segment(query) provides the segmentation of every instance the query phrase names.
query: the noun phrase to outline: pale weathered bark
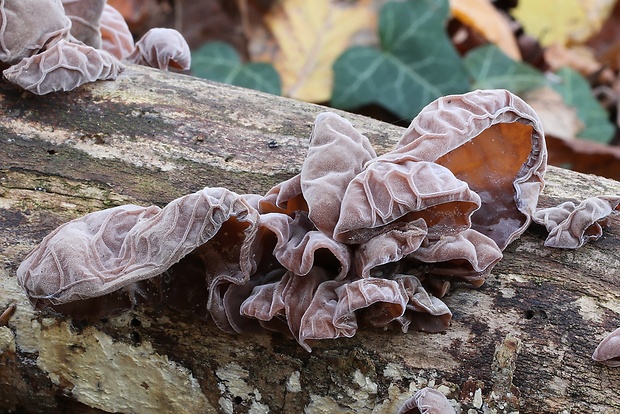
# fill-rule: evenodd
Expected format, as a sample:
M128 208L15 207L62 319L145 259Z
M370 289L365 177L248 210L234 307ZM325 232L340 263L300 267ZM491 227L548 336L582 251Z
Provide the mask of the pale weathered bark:
M602 239L573 252L543 248L544 231L534 227L506 249L505 256L481 289L454 288L445 301L455 315L451 327L443 334L360 331L354 338L321 342L308 354L292 340L279 335L233 336L220 332L212 323L159 306L137 308L118 317L87 324L33 310L16 282L15 271L21 260L49 232L62 223L91 211L126 203L161 204L205 186L224 186L239 192L261 193L300 169L314 117L325 108L200 80L132 66L117 81L96 83L73 92L41 97L27 96L5 84L0 85L0 312L15 303L17 309L7 322L0 316L0 412L114 412L137 413L164 412L326 412L391 413L420 386L440 386L463 412L536 413L620 412L620 370L597 365L589 357L600 340L619 325L620 220L614 216ZM620 183L550 167L541 206L603 194L620 194ZM379 152L386 152L400 135L401 128L351 114L344 115L373 142Z

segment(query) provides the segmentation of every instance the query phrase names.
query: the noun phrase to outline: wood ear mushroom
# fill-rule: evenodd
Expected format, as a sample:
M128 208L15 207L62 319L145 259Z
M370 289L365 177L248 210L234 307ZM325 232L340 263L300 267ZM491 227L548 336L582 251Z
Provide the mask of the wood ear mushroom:
M405 402L398 412L398 414L454 414L455 410L444 395L437 390L428 387L417 391L413 396Z
M360 327L437 332L449 328L452 312L441 299L454 281L480 287L502 256L503 249L523 233L532 220L543 185L547 159L543 133L538 117L526 103L505 90L492 90L441 98L422 110L393 151L377 156L368 139L338 114L327 113L317 116L301 173L278 185L264 195L240 195L223 188L210 188L176 199L164 207L123 206L90 214L57 228L26 258L17 271L18 279L36 306L96 318L142 304L162 302L182 312L189 311L212 320L225 332L248 334L267 330L285 333L310 352L312 341L353 336Z
M171 29L155 29L135 45L122 16L103 0L21 0L0 3L0 60L6 67L2 74L6 80L37 95L72 90L83 84L100 80L114 80L124 69L121 59L166 70L170 67L187 70L190 65L189 47L180 33Z

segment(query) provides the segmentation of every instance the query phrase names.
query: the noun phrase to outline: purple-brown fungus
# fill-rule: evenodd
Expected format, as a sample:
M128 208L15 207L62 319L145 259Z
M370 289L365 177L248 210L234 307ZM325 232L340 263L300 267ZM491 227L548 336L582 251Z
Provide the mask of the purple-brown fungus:
M603 339L595 350L592 356L593 360L605 365L612 367L620 367L620 328L618 328Z
M120 60L151 66L165 70L169 68L188 69L190 65L190 51L182 35L173 29L153 29L135 45L123 17L103 0L21 0L0 3L0 61L7 67L3 73L5 79L27 90L40 95L58 91L69 91L87 82L115 79L124 68Z
M357 131L348 121L333 113L322 113L317 116L309 144L309 149L305 159L300 177L301 191L305 200L308 205L309 217L319 230L327 234L332 235L340 215L342 201L346 189L355 176L362 171L365 163L377 156L368 139Z
M177 31L173 29L163 28L155 28L149 30L135 45L134 51L125 58L130 62L163 70L167 70L171 67L182 70L189 70L191 63L191 53L188 45L182 35Z
M3 72L5 79L35 94L42 95L58 91L70 91L85 83L94 81L115 79L124 67L118 60L108 53L83 44L61 39L44 51L23 60Z
M582 247L585 243L599 239L602 235L602 227L607 217L620 205L620 197L614 196L590 197L577 205L572 202L568 201L554 207L537 210L532 217L534 221L545 226L549 234L545 242L545 246L550 247L575 249Z
M70 34L83 43L96 49L101 49L102 43L100 28L100 19L104 8L106 4L106 0L62 0L66 16L71 20Z
M407 400L399 410L397 414L454 414L455 410L444 394L437 390L429 387L427 387L417 391L414 396Z
M48 307L82 317L98 317L145 303L161 303L214 321L223 331L242 334L269 330L289 335L309 351L314 340L350 337L361 327L439 332L449 327L452 313L441 299L455 282L480 286L502 256L502 249L525 230L536 208L546 165L546 151L540 123L531 108L510 92L497 90L441 98L424 109L392 152L377 156L368 139L343 118L330 112L317 116L301 172L262 195L240 195L221 188L209 188L174 200L164 208L123 206L90 214L58 227L24 260L17 272L18 280L38 308Z
M0 61L10 65L14 64L37 53L56 39L67 37L72 23L65 14L64 9L60 0L19 0L21 1L0 2Z
M111 6L106 4L102 12L99 23L101 38L102 48L120 60L123 60L133 52L135 47L133 37L127 24L121 13Z
M395 150L382 157L377 161L402 164L412 160L433 162L448 168L457 178L467 182L469 188L480 196L482 203L472 216L472 228L493 239L502 250L512 241L520 236L529 225L544 184L544 174L546 170L547 154L542 125L537 115L528 104L515 95L505 90L486 90L439 98L423 109L403 135Z
M252 233L257 224L258 214L241 197L225 189L211 188L179 198L164 208L127 205L89 214L63 225L44 238L40 246L25 259L19 272L20 282L26 289L32 299L58 304L105 295L136 282L159 275L206 242L215 239L225 243L242 244L245 233ZM215 276L233 262L240 273L249 273L249 262L239 262L239 249L223 249L211 243L209 265Z
M0 44L4 46L0 57L1 61L12 66L3 71L4 79L36 94L43 95L51 92L72 90L79 85L101 79L114 79L125 67L115 58L106 52L85 44L70 33L72 22L67 16L60 0L23 0L24 1L1 2L0 7ZM76 26L76 34L97 45L99 37L86 25L87 21L82 18L94 18L84 2L70 2L69 6L81 15L74 18L85 24ZM93 9L96 15L101 7Z

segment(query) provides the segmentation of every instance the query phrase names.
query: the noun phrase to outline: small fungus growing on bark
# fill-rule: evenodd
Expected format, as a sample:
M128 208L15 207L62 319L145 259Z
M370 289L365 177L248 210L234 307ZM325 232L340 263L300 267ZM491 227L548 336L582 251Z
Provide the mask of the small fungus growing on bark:
M426 387L417 391L412 397L405 402L398 412L398 414L454 414L455 410L447 399L446 396L439 391L430 387Z
M182 70L189 70L191 63L191 53L188 45L182 35L177 31L173 29L163 28L155 28L149 30L135 45L134 51L126 57L127 61L163 70L167 70L171 67Z
M605 365L612 367L620 367L620 328L618 328L603 339L595 350L592 356L593 360Z
M568 201L554 207L537 210L534 214L534 221L545 226L549 234L545 242L545 246L550 247L575 249L582 247L585 243L599 239L603 234L601 225L612 212L617 209L620 202L620 197L614 196L590 197L577 205L572 202Z
M164 207L121 206L87 215L56 228L21 264L16 275L37 308L47 307L83 317L96 317L154 301L211 319L224 331L243 334L267 330L286 333L308 350L314 340L353 336L361 326L437 332L449 328L452 313L441 299L454 281L479 287L502 256L502 250L523 232L532 219L542 187L546 163L546 150L540 122L530 107L508 91L494 90L444 97L428 105L413 122L393 151L377 156L368 139L343 118L331 112L318 115L301 173L279 184L263 195L239 195L221 188L210 188L176 199Z
M135 45L122 16L103 0L22 0L0 3L0 60L6 67L2 74L6 80L36 94L41 95L59 91L69 91L85 83L101 80L114 80L125 67L120 60L151 66L165 70L169 68L188 69L190 64L190 53L187 44L180 33L171 29L153 29Z
M65 15L65 11L60 0L24 0L0 3L0 44L5 45L0 56L1 61L12 66L4 70L3 74L5 79L27 90L40 95L58 91L67 91L85 83L101 79L114 79L123 69L123 65L109 53L87 45L74 37L70 32L72 24L70 18ZM88 29L81 31L78 26L77 31L84 39L96 43ZM84 17L89 16L89 11L77 3L71 2L71 7L82 12Z

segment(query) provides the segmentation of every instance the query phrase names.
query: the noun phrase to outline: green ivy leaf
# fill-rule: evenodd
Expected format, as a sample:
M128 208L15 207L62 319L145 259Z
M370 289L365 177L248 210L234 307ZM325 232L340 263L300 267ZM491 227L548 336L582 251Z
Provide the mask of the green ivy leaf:
M546 85L546 80L543 74L534 68L524 63L514 61L503 53L497 46L490 44L472 50L465 56L464 63L469 73L474 80L473 89L507 89L516 94L522 93L528 90Z
M607 144L613 137L615 129L609 120L608 115L593 95L589 84L578 72L567 68L560 69L557 73L557 80L550 80L537 70L523 63L514 61L504 54L500 49L493 45L485 45L470 51L464 59L464 63L474 80L473 87L483 89L503 88L519 94L529 90L544 86L550 86L560 94L566 104L575 108L578 116L585 126L577 137Z
M192 65L191 70L194 75L203 78L247 88L253 89L277 95L281 95L281 83L279 75L272 65L267 63L242 63L239 56L234 48L228 44L221 42L209 42L192 53Z
M567 104L576 108L578 116L585 126L583 130L579 132L578 137L589 140L608 144L613 137L615 132L615 128L608 118L608 114L593 95L589 84L585 78L577 72L569 68L562 68L556 73L559 77L559 81L550 81L550 86L558 92Z
M331 102L332 106L345 109L352 109L375 102L400 117L410 120L427 104L439 97L449 94L466 92L470 87L465 69L444 28L449 15L449 0L409 0L400 2L390 2L384 5L379 16L379 34L382 50L368 47L353 47L344 52L334 64L334 85Z

